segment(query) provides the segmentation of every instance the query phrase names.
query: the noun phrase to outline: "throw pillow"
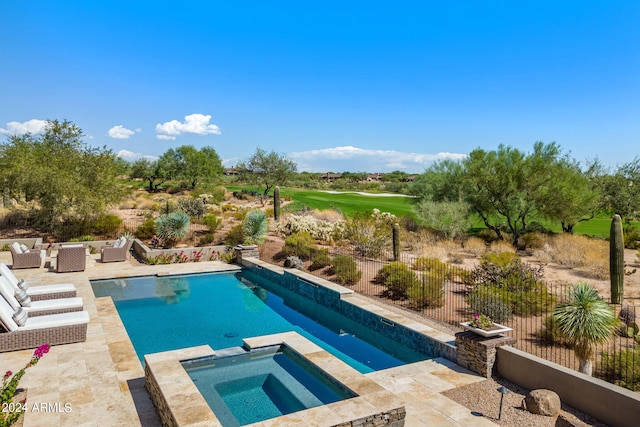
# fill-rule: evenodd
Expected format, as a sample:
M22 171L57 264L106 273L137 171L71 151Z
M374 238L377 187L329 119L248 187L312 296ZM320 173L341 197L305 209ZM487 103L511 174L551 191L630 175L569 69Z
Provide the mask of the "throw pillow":
M27 253L29 252L29 248L24 244L20 244L20 247L23 253Z
M29 287L29 284L23 279L19 279L17 286L21 289L26 293Z
M21 307L19 307L13 316L13 320L15 321L18 326L24 326L28 318L28 313Z
M29 307L31 303L31 300L29 295L27 295L25 291L19 288L15 290L15 297L18 301L23 307Z
M23 252L19 243L18 242L14 242L11 244L11 248L17 253L20 254Z

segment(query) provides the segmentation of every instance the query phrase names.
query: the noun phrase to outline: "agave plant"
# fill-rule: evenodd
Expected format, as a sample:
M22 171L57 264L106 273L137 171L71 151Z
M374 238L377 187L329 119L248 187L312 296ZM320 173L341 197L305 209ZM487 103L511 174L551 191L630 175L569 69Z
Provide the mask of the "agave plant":
M164 214L157 218L155 222L155 228L156 234L164 243L168 247L173 247L180 240L185 237L189 230L190 226L190 217L185 213L180 211L176 211L168 214Z
M264 242L266 238L268 230L268 221L266 213L260 210L256 209L250 211L247 213L243 222L244 244L260 244Z
M568 301L556 307L553 312L553 316L560 331L573 346L575 352L580 361L579 366L579 371L588 375L592 375L592 359L594 352L594 344L607 341L613 334L615 326L618 321L613 311L605 300L599 297L596 289L585 282L580 282L571 289Z

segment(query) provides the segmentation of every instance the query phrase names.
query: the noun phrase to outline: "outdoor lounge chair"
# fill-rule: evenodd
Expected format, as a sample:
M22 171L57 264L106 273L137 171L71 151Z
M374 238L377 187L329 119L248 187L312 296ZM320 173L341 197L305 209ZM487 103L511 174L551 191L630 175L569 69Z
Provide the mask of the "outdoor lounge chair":
M4 298L0 298L0 321L2 328L0 328L0 352L11 351L34 348L46 343L52 345L82 342L86 340L87 327L90 319L87 311L82 311L33 317L28 317L22 326L18 326L14 318L16 313Z
M100 250L101 256L101 262L105 263L108 262L113 262L124 261L126 260L131 246L134 240L126 239L125 237L121 237L114 242L113 246L102 246Z
M15 311L21 306L26 311L29 316L36 316L65 313L66 312L80 311L84 308L82 298L78 297L35 301L31 301L24 291L20 294L23 304L17 299L15 290L4 276L0 276L0 298L4 298Z
M64 284L58 284L35 286L29 286L26 290L27 295L30 297L32 301L36 301L52 299L69 298L76 296L76 290L74 285L69 283ZM6 264L0 263L0 275L5 277L14 288L14 292L19 286L20 281L7 266Z
M22 245L17 242L13 242L10 246L10 249L12 257L12 265L14 269L27 268L38 268L44 265L44 261L46 256L46 250L28 249L26 245Z
M56 272L73 272L84 271L86 267L86 249L84 245L80 244L76 245L61 246L58 251L57 257L56 268Z

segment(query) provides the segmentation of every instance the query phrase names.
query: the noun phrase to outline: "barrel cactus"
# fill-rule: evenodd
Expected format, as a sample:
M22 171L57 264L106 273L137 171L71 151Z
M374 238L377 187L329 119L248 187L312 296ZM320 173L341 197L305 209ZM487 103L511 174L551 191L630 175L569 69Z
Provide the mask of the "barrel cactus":
M623 299L623 291L625 271L624 258L624 240L621 220L620 216L616 214L612 219L610 233L610 273L611 295L611 303L616 304L621 304Z

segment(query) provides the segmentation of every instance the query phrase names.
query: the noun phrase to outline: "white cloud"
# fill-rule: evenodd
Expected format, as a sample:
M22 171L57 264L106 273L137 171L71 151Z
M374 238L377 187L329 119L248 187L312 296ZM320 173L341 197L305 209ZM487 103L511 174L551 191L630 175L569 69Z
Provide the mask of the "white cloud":
M372 150L349 146L329 148L290 153L289 157L297 163L300 170L323 172L328 171L340 172L345 171L389 172L395 170L410 172L422 172L427 166L436 161L447 159L459 160L465 158L465 154L443 152L433 154L404 152L392 150Z
M23 135L27 133L35 134L39 134L44 132L46 128L47 123L48 122L44 120L32 119L22 123L18 122L7 122L7 129L0 128L0 133L7 135Z
M146 159L152 161L156 160L159 158L156 156L148 155L144 155L140 153L136 153L126 150L121 150L115 155L129 162L133 162L139 159Z
M221 132L220 128L214 124L209 124L212 115L194 114L185 116L185 122L181 122L174 120L156 125L157 138L164 140L175 140L177 136L187 133L202 135L213 134L220 134Z
M111 138L118 139L128 139L136 133L141 131L137 128L135 131L128 129L121 125L117 125L109 129L108 134Z

